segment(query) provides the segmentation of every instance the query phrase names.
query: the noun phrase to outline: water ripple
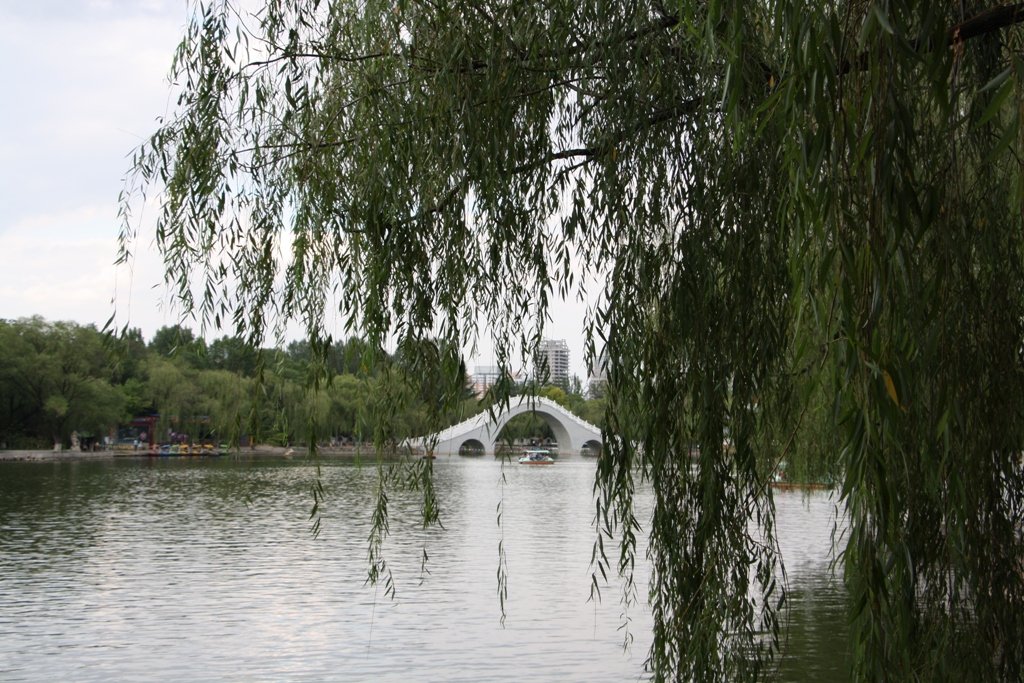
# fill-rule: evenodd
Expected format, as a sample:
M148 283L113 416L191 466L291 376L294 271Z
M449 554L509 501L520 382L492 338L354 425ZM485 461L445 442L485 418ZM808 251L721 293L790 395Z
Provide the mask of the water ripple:
M589 602L594 462L576 459L548 468L523 468L486 459L441 459L434 466L444 528L422 529L418 493L394 492L390 502L392 534L385 543L385 556L394 575L396 599L385 598L383 588L367 585L366 547L377 474L375 468L328 461L322 471L328 494L320 536L309 534L311 469L294 462L183 458L80 462L0 464L0 680L7 681L455 681L625 681L642 679L651 619L643 605L624 612L613 584L600 604ZM508 618L502 627L497 592L498 542L505 544L509 574ZM784 515L817 529L822 515L781 501L780 534ZM807 558L790 563L792 575L820 576L821 561ZM625 653L620 626L628 620L637 642ZM503 524L495 522L500 502Z

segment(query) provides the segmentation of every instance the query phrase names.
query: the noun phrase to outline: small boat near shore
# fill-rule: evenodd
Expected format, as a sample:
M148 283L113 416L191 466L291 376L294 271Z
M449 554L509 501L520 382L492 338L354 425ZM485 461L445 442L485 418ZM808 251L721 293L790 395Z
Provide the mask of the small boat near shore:
M550 465L556 462L551 456L549 451L542 449L530 449L523 452L523 455L518 459L519 464L530 465Z

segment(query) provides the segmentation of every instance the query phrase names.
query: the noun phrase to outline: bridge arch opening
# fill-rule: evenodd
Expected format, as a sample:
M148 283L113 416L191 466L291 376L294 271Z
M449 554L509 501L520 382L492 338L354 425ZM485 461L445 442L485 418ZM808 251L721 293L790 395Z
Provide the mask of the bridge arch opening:
M601 455L603 446L601 442L596 440L588 440L583 444L580 454L585 457L598 457Z
M539 446L553 451L552 455L567 454L573 452L573 444L565 425L560 416L541 407L534 409L524 409L510 414L501 427L496 443L506 445L511 442L529 446Z
M538 415L529 411L511 415L506 419L496 434L495 443L495 450L504 453L525 446L547 447L555 443L555 435L549 424Z
M476 439L468 439L461 444L458 451L460 456L480 456L484 454L486 450L486 446L480 441Z

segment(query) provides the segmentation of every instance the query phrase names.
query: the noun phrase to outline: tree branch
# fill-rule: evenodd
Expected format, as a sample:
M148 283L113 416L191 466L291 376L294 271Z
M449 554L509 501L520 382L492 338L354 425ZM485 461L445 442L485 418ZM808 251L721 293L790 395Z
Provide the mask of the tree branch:
M296 59L317 59L348 63L356 63L387 56L391 53L386 52L381 52L362 55L333 55L318 53L286 53L276 57L258 61L249 62L242 67L243 69L267 66L282 61Z
M1010 5L1002 5L983 12L954 26L948 33L947 46L1016 24L1024 20L1024 3L1017 3Z
M951 27L947 32L944 47L949 47L979 36L1011 26L1024 21L1024 2L1015 4L1001 5L982 12ZM839 64L839 76L852 72L867 69L870 52L863 52L852 61L844 60ZM913 49L919 52L924 46L924 51L929 52L936 48L930 40L924 41L920 38L910 42Z

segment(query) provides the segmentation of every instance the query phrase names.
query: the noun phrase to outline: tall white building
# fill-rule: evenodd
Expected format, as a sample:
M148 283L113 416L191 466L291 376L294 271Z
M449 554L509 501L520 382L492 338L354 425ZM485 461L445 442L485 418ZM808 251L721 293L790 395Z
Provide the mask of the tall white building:
M499 366L487 365L475 365L472 377L473 387L475 394L478 398L482 398L489 388L495 385L502 377L501 369ZM523 370L515 372L509 372L505 374L514 384L523 384L525 379Z
M534 378L538 381L542 381L549 384L568 387L570 374L569 350L566 340L559 340L543 339L538 348L534 360Z
M501 376L499 366L488 366L476 365L474 369L473 378L473 385L474 391L477 397L482 397L490 387L497 383Z
M602 350L590 369L588 380L588 392L591 398L604 394L604 388L607 383L607 368L608 360L606 351Z

